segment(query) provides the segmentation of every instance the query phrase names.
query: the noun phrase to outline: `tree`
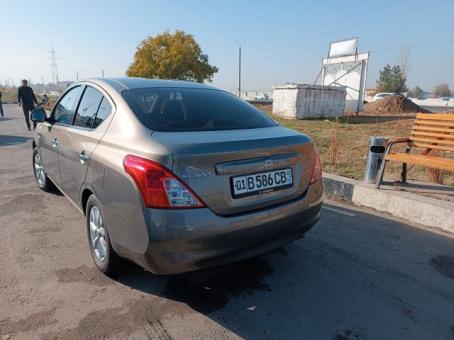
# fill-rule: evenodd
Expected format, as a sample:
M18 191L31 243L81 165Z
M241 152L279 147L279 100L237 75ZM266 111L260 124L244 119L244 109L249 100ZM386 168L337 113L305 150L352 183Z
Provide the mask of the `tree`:
M379 78L377 81L377 92L390 92L399 94L407 91L406 82L406 77L399 65L397 65L391 67L388 63L380 72Z
M420 99L424 98L425 94L425 92L418 86L416 86L408 91L407 94L408 97Z
M449 97L453 94L452 93L449 88L449 85L445 83L444 83L437 85L434 90L434 97Z
M218 72L218 68L209 64L207 55L202 53L201 48L194 39L193 36L177 30L174 34L166 32L153 37L147 37L138 47L133 60L127 71L128 76L151 78L161 78L185 80L201 82L205 80L211 81L214 73Z

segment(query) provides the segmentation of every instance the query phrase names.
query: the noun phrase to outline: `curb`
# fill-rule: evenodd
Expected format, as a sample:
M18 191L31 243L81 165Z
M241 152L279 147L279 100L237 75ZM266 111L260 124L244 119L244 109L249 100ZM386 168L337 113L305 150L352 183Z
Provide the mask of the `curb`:
M402 218L411 222L440 229L447 232L454 233L454 202L445 201L429 197L419 195L411 192L382 189L378 190L372 185L359 181L327 173L323 173L323 180L325 195L329 198L335 198L350 202L356 205L372 208L378 211L388 213L396 217Z

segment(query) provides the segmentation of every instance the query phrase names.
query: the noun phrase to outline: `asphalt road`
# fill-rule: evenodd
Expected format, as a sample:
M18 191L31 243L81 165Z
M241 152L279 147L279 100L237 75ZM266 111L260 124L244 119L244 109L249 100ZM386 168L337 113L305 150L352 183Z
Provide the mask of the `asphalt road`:
M268 339L454 339L454 237L414 227L371 211L328 202L324 207L321 221L305 238L272 253L233 265L193 274L168 277L155 276L132 264L124 267L120 275L112 280L95 271L88 249L83 217L62 195L42 193L33 182L31 162L31 132L26 131L22 115L16 106L5 105L7 119L0 119L0 335L5 339L143 339L200 339L229 338Z

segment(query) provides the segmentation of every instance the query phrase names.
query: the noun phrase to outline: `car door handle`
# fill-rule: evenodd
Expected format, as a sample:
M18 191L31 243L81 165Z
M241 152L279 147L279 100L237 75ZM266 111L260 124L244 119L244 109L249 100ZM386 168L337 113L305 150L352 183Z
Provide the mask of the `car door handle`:
M79 159L81 164L83 164L90 158L86 155L85 151L81 151L79 154Z
M60 142L56 139L58 138L54 138L52 141L52 145L54 149L55 148L59 145Z

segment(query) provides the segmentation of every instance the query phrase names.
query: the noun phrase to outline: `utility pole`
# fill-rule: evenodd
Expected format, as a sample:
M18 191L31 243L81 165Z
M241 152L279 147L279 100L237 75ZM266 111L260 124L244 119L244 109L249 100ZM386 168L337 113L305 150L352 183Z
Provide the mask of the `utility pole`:
M58 77L58 70L56 60L56 52L53 47L52 45L51 47L51 52L50 50L51 56L51 60L52 76L52 80L54 84L58 85L59 80Z
M77 82L79 80L79 76L77 71L76 73L76 78Z
M102 78L104 78L104 69L102 67Z
M238 65L239 69L238 82L238 95L240 99L242 97L241 86L241 73L242 59L241 61L242 53L242 45L244 44L244 40L243 42L240 42L236 39L233 40L237 43L239 50L239 60Z

